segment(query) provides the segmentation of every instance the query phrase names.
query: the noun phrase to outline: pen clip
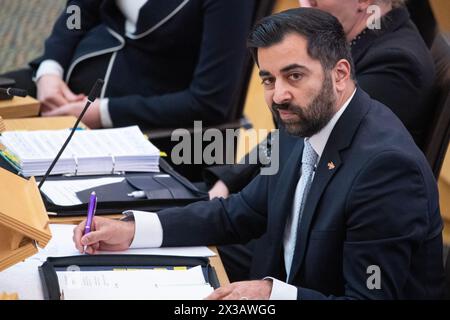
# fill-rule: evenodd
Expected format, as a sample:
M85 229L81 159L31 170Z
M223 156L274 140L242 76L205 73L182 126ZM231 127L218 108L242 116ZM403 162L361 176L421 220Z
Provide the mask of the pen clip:
M97 207L98 199L97 195L95 195L95 202L93 210L93 216L95 216L96 211Z

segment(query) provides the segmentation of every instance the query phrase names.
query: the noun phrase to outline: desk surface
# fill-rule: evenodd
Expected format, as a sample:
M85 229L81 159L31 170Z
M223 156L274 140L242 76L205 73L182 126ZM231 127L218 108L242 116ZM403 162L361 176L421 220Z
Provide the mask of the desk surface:
M7 127L2 129L8 129L9 125L11 129L25 129L29 130L38 129L45 129L49 128L54 129L59 129L64 128L72 124L74 118L61 117L57 120L51 121L51 125L47 124L42 118L38 119L21 119L9 120ZM223 265L215 247L211 247L209 248L218 255L210 258L211 265L215 268L219 281L222 286L228 284L229 280L227 276ZM70 217L66 218L56 217L50 217L50 223L77 224L85 217ZM33 271L35 268L36 274L30 274L30 279L21 279L26 286L27 281L30 283L34 283L32 278L37 275L37 269L34 261L31 261ZM0 158L0 167L8 168L7 164ZM114 218L123 217L121 215L113 215L105 217ZM38 286L33 290L40 293L40 288ZM25 265L18 267L21 268L28 268L31 266ZM14 288L4 288L10 290L14 290ZM29 286L28 291L33 291ZM4 273L5 278L9 276Z
M29 96L23 98L21 97L15 97L10 100L0 100L0 116L5 119L14 118L20 118L37 116L39 112L40 106L39 101Z
M215 256L210 258L210 263L214 268L221 286L229 284L229 280L228 278L222 262L219 255L216 247L208 247L217 254ZM85 217L50 217L50 223L73 224L77 224L81 222ZM113 219L119 219L124 216L120 214L116 215L111 215L101 216Z

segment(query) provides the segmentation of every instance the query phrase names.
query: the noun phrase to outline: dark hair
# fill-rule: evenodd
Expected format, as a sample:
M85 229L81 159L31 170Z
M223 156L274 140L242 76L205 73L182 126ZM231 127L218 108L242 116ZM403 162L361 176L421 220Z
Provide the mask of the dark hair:
M324 69L331 70L340 59L346 59L351 65L351 76L354 80L354 67L349 45L347 42L343 28L338 19L328 13L318 9L312 8L297 8L284 11L264 18L257 23L251 32L248 39L247 45L251 52L257 64L257 52L258 48L266 48L281 42L287 34L298 34L306 38L307 42L307 51L310 57L320 61Z

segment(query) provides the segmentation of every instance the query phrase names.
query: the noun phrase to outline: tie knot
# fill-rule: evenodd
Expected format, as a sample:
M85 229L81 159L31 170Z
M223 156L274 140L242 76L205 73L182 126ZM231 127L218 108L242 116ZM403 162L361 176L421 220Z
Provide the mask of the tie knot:
M306 140L304 143L304 148L302 158L302 164L313 166L316 164L318 156L317 154L312 147L309 141Z

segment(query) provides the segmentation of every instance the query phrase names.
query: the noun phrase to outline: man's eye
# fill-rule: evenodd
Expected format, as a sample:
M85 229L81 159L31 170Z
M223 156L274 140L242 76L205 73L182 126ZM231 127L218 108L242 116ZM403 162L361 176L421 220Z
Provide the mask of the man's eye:
M264 79L262 80L262 84L268 86L268 85L272 85L273 83L273 79L267 78L268 79Z
M303 76L301 75L303 74L298 73L294 73L290 75L289 78L291 80L296 81L301 80Z

